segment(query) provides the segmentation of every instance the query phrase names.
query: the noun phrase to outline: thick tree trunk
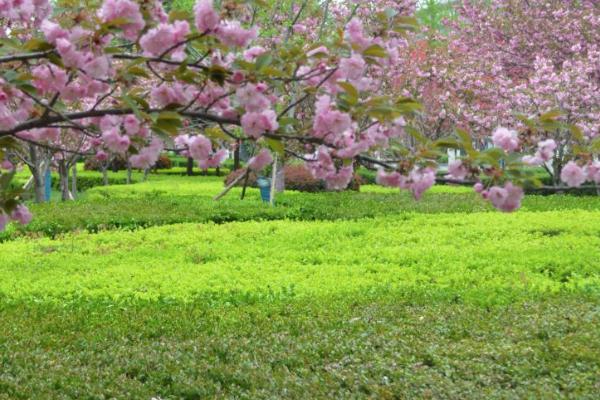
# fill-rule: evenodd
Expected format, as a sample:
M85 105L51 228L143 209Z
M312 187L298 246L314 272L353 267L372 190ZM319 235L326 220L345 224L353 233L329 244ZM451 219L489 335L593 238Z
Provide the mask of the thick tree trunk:
M40 171L40 167L31 170L33 178L34 183L35 203L42 203L46 201L45 194L45 172Z
M187 162L186 175L188 176L192 176L193 174L194 161L193 158L189 157L187 158Z
M222 175L220 173L220 168L218 165L216 168L216 175L218 176Z

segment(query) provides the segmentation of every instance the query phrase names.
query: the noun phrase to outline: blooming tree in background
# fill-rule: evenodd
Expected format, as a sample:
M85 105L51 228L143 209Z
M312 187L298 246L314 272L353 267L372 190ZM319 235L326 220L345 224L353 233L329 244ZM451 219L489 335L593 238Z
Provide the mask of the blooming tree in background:
M463 1L457 8L458 18L450 23L449 47L453 55L452 66L449 70L451 91L459 96L456 119L487 138L498 125L522 131L511 145L506 130L497 131L494 143L505 143L504 149L526 153L522 160L526 164L546 167L556 186L563 182L570 186L579 186L586 181L600 183L596 172L598 165L592 155L598 151L600 132L600 2L593 0L496 0L491 2ZM588 176L580 182L561 175L566 164Z
M405 93L397 93L393 85L400 70L402 51L408 45L406 31L414 28L414 20L407 15L414 10L414 1L282 2L289 5L288 26L276 32L267 16L278 16L261 2L220 1L218 8L211 0L198 0L189 12L177 10L168 14L159 1L104 0L99 6L54 13L48 0L10 1L0 2L2 25L0 55L0 156L2 170L0 200L0 228L10 219L25 223L32 217L20 200L20 193L10 183L15 168L10 155L25 143L38 145L60 160L68 153L91 153L101 162L116 154L127 158L133 167L144 169L153 165L164 148L176 148L193 158L203 167L217 166L224 160L227 143L252 142L260 149L247 167L257 172L269 164L276 153L302 159L315 177L323 180L332 191L346 188L357 164L380 168L378 182L411 191L417 200L436 180L436 161L447 147L464 149L467 157L449 171L455 180L482 181L474 188L498 208L509 212L519 207L523 193L522 186L531 182L522 159L523 139L510 129L494 133L495 149L480 151L474 148L470 134L459 129L452 137L433 138L411 126L422 106ZM530 146L538 146L539 157L545 157L552 145L532 137ZM572 171L568 183L578 182L577 171ZM582 167L578 152L575 167Z

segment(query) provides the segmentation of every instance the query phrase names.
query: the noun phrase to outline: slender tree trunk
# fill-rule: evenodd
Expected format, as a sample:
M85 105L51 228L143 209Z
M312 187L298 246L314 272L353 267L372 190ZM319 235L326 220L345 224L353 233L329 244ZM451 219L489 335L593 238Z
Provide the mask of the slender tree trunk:
M42 162L39 150L36 146L30 144L29 148L30 152L30 158L31 164L29 168L33 178L35 201L37 203L41 203L45 202L45 170L42 166Z
M58 160L58 169L60 182L61 198L62 201L67 201L71 199L69 188L69 169L66 164L65 160Z
M127 169L126 184L131 184L132 182L132 169L131 165L129 161L127 161Z
M240 164L240 155L241 141L239 140L237 140L236 145L234 152L234 162L233 169L234 171L239 169L241 168Z
M187 162L186 175L188 176L192 176L193 174L194 161L193 158L189 157L188 156Z
M150 170L151 169L147 168L145 170L144 168L143 182L147 181L148 175Z
M108 186L109 182L108 175L108 165L106 162L102 167L103 186Z
M75 161L72 167L72 180L71 185L72 183L71 190L73 199L76 199L77 197L77 162Z

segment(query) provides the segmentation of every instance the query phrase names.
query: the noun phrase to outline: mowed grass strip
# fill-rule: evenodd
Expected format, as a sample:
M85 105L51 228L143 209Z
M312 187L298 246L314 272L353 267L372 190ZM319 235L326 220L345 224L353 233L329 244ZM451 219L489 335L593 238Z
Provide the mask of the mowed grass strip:
M0 294L11 299L35 298L48 300L75 297L130 297L146 299L171 298L185 301L212 293L218 298L227 293L250 297L303 297L383 290L426 291L452 293L465 301L486 304L509 302L521 293L543 294L567 291L591 295L599 295L600 273L600 212L563 211L509 214L493 213L469 214L409 214L393 217L331 222L322 221L306 222L281 221L216 224L180 224L140 230L66 235L58 239L20 239L0 244Z

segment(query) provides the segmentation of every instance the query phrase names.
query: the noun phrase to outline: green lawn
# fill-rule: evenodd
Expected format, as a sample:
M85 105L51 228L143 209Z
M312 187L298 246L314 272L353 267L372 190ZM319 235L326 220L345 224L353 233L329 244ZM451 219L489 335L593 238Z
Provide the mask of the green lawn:
M149 183L93 188L78 202L32 206L36 219L28 228L11 227L0 246L0 399L50 399L359 398L499 398L597 398L600 381L600 206L598 197L532 196L525 199L523 210L513 214L500 214L462 188L437 187L416 203L407 194L368 186L360 192L304 194L286 191L272 208L262 204L254 188L242 202L237 188L219 203L211 199L223 186L218 178L153 176Z

